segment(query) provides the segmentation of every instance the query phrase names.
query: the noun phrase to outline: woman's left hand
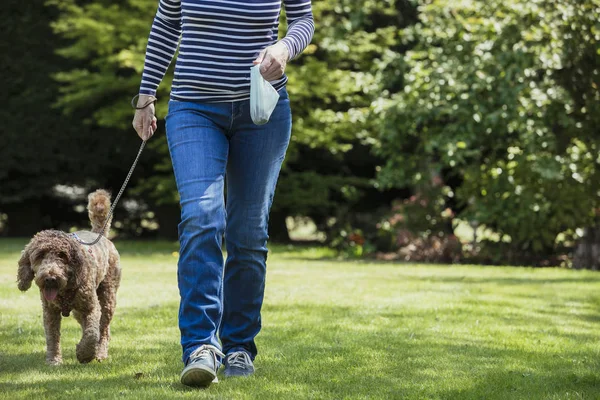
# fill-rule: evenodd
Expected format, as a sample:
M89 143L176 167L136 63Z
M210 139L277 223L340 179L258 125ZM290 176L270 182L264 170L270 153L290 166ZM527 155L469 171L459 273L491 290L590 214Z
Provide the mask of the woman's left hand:
M283 42L279 42L262 50L254 62L255 65L260 64L260 71L264 79L268 81L276 80L282 77L285 71L286 66L289 59L289 51L286 45Z

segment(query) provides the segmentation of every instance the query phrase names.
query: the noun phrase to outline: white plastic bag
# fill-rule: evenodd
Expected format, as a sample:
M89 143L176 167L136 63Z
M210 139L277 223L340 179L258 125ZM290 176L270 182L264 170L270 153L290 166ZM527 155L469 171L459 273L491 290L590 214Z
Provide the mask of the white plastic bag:
M256 125L262 125L267 123L272 113L276 106L280 96L270 83L263 78L260 72L260 65L257 65L251 68L250 108L251 118Z

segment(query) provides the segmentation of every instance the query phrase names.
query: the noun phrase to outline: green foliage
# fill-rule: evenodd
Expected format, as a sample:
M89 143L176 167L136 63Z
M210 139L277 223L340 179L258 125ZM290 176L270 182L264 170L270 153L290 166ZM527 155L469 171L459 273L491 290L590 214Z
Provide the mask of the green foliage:
M91 121L98 125L126 130L130 128L132 113L129 101L136 92L140 83L148 34L157 5L155 0L130 0L117 4L107 1L84 2L73 0L50 0L48 4L57 8L61 15L52 25L55 32L70 41L70 45L58 50L58 54L66 58L80 61L81 67L62 72L56 75L57 80L62 83L62 95L57 104L68 112L79 109L93 110L90 114ZM165 112L170 85L169 74L156 96L162 98L158 112Z
M0 149L0 205L14 204L40 198L48 194L56 183L64 183L75 178L69 171L85 168L84 161L71 152L78 139L87 133L73 126L74 120L63 117L51 107L58 92L58 85L51 79L51 74L61 69L65 61L53 54L51 43L61 43L48 26L57 13L43 7L44 0L36 0L24 4L20 1L4 0L3 5L3 34L5 38L0 44L0 51L3 55L0 64L0 75L5 99L0 111L2 145Z
M378 184L375 180L375 167L382 161L372 155L373 137L378 121L372 118L370 106L381 94L378 84L383 67L396 62L391 58L394 39L398 26L404 26L414 20L414 11L403 1L344 0L333 2L319 1L313 2L316 25L315 38L303 57L288 66L289 89L293 107L294 123L293 135L274 206L285 210L292 215L308 215L315 219L320 228L339 233L346 230L351 214L389 204L380 196L368 194L378 193ZM333 217L337 221L335 227L325 225L325 217ZM405 14L398 12L407 9Z
M396 25L401 18L397 11L399 2L357 1L313 2L317 28L313 44L306 50L306 54L288 65L289 88L294 120L293 135L281 176L274 209L292 215L311 215L321 224L326 217L334 215L344 216L340 209L348 210L361 203L362 194L368 190L374 191L375 166L380 162L371 155L373 122L370 118L370 104L380 95L377 84L380 63L391 63L389 47L395 37ZM52 0L50 4L60 9L60 16L53 26L56 32L72 42L60 51L60 55L79 62L79 67L55 75L63 87L59 106L68 111L89 110L89 119L93 124L129 132L132 113L128 103L131 95L137 92L141 75L146 41L157 4L157 0L129 0L118 3L103 1ZM136 187L137 195L148 194L155 203L177 204L177 196L164 135L155 135L150 144L154 166ZM158 119L166 114L172 74L168 73L159 90ZM281 25L281 35L285 30L285 21ZM121 134L132 136L131 132Z
M354 226L351 215L388 204L377 190L408 188L415 194L425 192L440 209L426 211L431 215L440 215L448 206L461 219L486 226L511 242L513 252L551 253L559 237L571 238L577 228L591 224L598 206L600 101L599 92L600 0L469 1L426 0L340 0L335 2L315 1L313 5L317 29L313 42L302 56L288 65L294 120L293 136L273 207L279 214L312 216L320 227L350 233L358 229L367 237L374 227ZM139 84L148 31L156 8L156 0L100 1L52 0L60 15L53 28L71 43L59 52L76 65L56 75L63 88L59 106L70 112L79 113L94 126L110 129L110 146L126 147L136 139L130 127L132 112L127 103ZM144 177L136 183L136 193L158 204L175 205L177 197L164 135L156 135L139 173ZM158 116L164 118L170 84L169 72L159 91Z
M119 171L118 178L123 178L129 165L127 155L131 154L132 161L138 139L131 126L133 111L130 105L131 97L137 93L141 79L145 49L150 28L158 2L153 0L130 0L118 3L102 1L50 0L47 4L59 10L59 16L52 25L55 32L69 41L69 45L57 50L61 56L77 62L77 68L65 69L54 76L61 84L61 95L56 104L67 113L85 112L87 124L110 130L110 136L99 146L120 159L112 167ZM152 204L178 204L165 135L156 134L149 143L128 191L128 195L144 197ZM168 74L158 92L157 116L164 117L167 111L168 97L172 74Z
M459 217L486 225L502 235L508 235L515 250L539 253L552 251L558 234L590 223L599 202L600 161L598 127L600 123L600 0L536 0L449 1L439 0L419 2L419 22L397 33L396 41L410 48L403 57L403 87L372 107L381 120L380 139L376 152L387 160L378 177L383 186L427 185L436 174L441 174L446 185L438 194L457 205ZM395 70L382 75L381 86L383 90L398 77Z
M120 186L135 153L137 138L133 135L126 135L109 124L99 125L94 113L98 104L114 105L115 96L110 81L115 81L116 73L106 72L106 81L89 81L87 77L94 74L103 65L93 66L82 56L95 54L95 49L92 39L77 49L82 55L64 58L55 51L70 44L78 45L70 29L101 29L103 24L88 20L78 25L62 26L59 34L53 33L51 25L72 2L58 2L62 8L46 6L46 1L38 0L26 3L10 0L3 3L5 35L8 39L0 44L3 56L0 62L0 74L6 93L6 104L0 109L2 146L0 150L0 215L2 235L28 236L43 228L88 225L86 213L77 211L78 201L70 195L59 194L54 189L59 185L67 186L76 185L86 189L99 187L116 188ZM107 40L107 33L92 31L92 35L97 33L98 41ZM134 183L147 166L141 165L134 177ZM145 153L144 161L155 161ZM117 212L117 219L121 219L120 206ZM125 100L121 110L128 109ZM63 72L73 70L72 76ZM62 112L66 107L70 113ZM102 88L109 88L106 94Z

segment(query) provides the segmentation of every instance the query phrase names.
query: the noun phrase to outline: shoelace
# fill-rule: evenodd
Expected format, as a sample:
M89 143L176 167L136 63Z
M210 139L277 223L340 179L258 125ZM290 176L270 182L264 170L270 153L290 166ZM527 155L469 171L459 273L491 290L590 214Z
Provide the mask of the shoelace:
M219 363L216 356L225 357L225 356L219 349L214 346L210 345L202 345L202 346L193 351L190 356L189 361L190 364L200 359L212 357L215 368L217 370Z
M227 361L230 366L244 369L253 364L247 352L243 351L237 351L239 352L234 352L227 356Z

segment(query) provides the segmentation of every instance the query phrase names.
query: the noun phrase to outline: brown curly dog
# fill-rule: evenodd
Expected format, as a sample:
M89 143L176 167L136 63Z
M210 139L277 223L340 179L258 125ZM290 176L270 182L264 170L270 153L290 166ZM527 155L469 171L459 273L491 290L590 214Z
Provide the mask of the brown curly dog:
M110 225L109 221L103 236L97 244L90 246L81 245L77 238L87 242L94 240L101 231L110 207L110 195L105 190L98 190L88 195L88 212L92 227L92 231L80 231L70 234L54 230L47 230L37 233L26 246L18 263L18 288L22 291L28 290L33 280L40 289L47 348L46 359L48 364L57 365L62 362L60 342L60 332L61 316L69 316L71 310L82 328L82 338L76 347L76 355L79 362L86 363L96 359L100 361L107 358L110 335L109 325L116 307L116 294L120 283L121 271L119 263L119 254L111 241L106 238Z

